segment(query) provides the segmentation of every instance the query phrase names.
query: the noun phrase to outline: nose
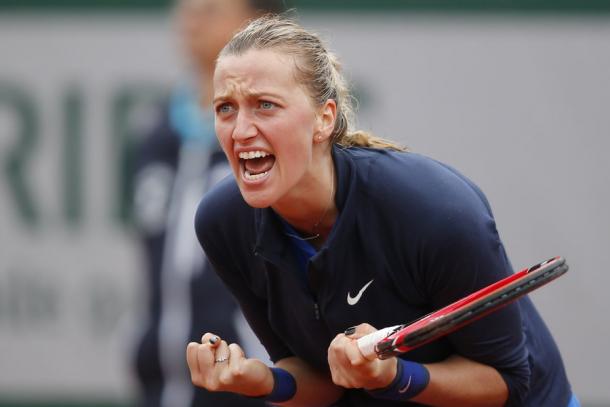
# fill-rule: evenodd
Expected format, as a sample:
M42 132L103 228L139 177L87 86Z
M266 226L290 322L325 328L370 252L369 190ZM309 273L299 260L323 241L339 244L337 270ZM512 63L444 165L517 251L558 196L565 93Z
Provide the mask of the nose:
M251 139L252 139L258 135L258 130L252 117L245 111L242 110L237 113L237 116L235 126L232 137L235 141L246 142Z

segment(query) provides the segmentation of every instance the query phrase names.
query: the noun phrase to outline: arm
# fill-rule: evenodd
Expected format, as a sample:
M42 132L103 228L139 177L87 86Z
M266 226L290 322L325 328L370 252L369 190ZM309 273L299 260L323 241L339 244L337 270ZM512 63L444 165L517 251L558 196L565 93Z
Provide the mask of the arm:
M500 383L504 388L504 402L500 405L521 406L529 393L531 374L520 307L518 301L447 336L456 356L460 355L461 359L450 358L437 366L430 366L431 377L434 369L437 376L443 377L461 367L456 383L448 379L438 382L447 385L437 389L436 395L451 399L453 390L460 396L466 391L487 392L490 400L496 400ZM445 229L443 236L437 236L430 246L424 266L424 272L427 277L426 287L433 309L438 309L477 290L512 274L512 269L496 230L492 215L485 219L463 216L452 221L451 229Z
M417 396L412 400L428 405L442 407L485 407L504 406L508 396L508 388L498 371L491 367L454 354L444 361L437 363L425 365L430 373L430 381L427 387Z
M510 274L512 270L497 232L488 203L477 187L455 172L421 157L395 154L395 161L379 159L369 172L370 201L377 214L392 214L376 218L381 225L388 244L384 252L391 266L387 273L406 308L413 306L431 311L441 308ZM527 398L530 384L530 367L519 305L513 304L448 336L429 348L432 353L435 345L443 350L443 355L453 354L449 358L428 354L422 349L411 354L416 362L437 362L426 366L430 381L422 381L421 392L410 395L418 401L435 405L475 405L480 402L493 405L521 406ZM397 360L386 369L378 370L378 361L358 360L357 345L340 333L329 347L329 362L335 383L346 387L376 389L391 384L396 375ZM381 380L379 387L371 387L375 380ZM397 315L396 324L406 322ZM396 163L403 159L403 166Z
M329 377L313 370L302 360L296 357L289 357L279 361L274 365L290 372L297 382L297 392L292 399L279 405L290 407L305 407L328 406L335 402L342 396L344 389L335 385Z
M210 192L199 207L196 217L195 226L198 238L216 272L235 296L248 322L264 346L277 367L289 372L296 382L296 394L289 400L280 404L286 406L327 406L340 398L344 390L334 385L330 378L312 369L302 360L293 356L292 352L275 333L267 318L269 305L265 296L252 287L251 268L259 259L255 258L250 250L245 250L236 242L244 237L244 225L249 224L247 220L237 218L244 211L235 207L233 201L218 203L212 201L214 192ZM259 360L245 358L239 346L235 344L227 345L221 341L219 345L210 344L209 340L212 334L205 334L201 343L192 343L188 345L187 356L194 384L215 391L229 391L249 396L267 396L272 392L274 385L274 377L269 368ZM226 213L232 213L231 220L236 221L233 230L239 231L239 236L226 236L226 231L221 227L219 218L226 222ZM231 354L232 363L214 363L216 353L224 357L225 347Z
M433 212L418 218L426 220L418 223L418 240L409 246L399 248L398 253L409 253L410 248L418 246L416 267L409 262L410 258L404 258L405 270L396 267L393 276L396 288L416 286L431 311L438 309L508 275L512 271L497 233L493 219L477 196L465 205L459 200L442 200L451 203L447 208L435 207ZM522 406L529 390L530 371L519 305L513 304L448 336L445 340L451 348L452 357L425 366L429 375L418 390L409 395L414 401L435 406L487 406ZM346 337L340 333L329 347L329 362L335 384L350 388L398 390L404 388L410 375L397 387L390 386L397 374L397 360L385 365L379 360L367 361L361 356L354 341L358 336ZM389 231L390 235L401 236L404 230L410 230L409 223L396 221L396 228ZM371 396L382 398L388 394L375 391ZM408 400L396 391L392 397ZM409 298L407 290L402 298Z
M508 396L508 388L499 373L494 368L457 355L453 355L444 361L425 365L429 373L429 381L423 390L410 400L427 405L441 407L499 407L504 406ZM329 349L329 364L331 368L333 381L338 385L348 388L363 388L367 390L374 390L386 388L392 383L397 374L397 358L393 357L385 360L374 359L368 360L359 351L356 339L376 330L368 324L361 324L356 329L355 333L349 337L344 334L339 334L333 341ZM400 400L401 395L396 393L396 400Z

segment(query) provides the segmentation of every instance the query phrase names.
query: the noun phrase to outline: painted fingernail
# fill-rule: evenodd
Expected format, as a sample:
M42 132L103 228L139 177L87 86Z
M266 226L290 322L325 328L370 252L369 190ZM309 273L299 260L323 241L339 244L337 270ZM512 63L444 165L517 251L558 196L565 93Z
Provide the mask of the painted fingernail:
M356 329L356 327L354 326L347 328L344 333L347 336L353 335L355 333Z
M214 336L209 339L209 342L213 345L217 343L219 339L217 336Z

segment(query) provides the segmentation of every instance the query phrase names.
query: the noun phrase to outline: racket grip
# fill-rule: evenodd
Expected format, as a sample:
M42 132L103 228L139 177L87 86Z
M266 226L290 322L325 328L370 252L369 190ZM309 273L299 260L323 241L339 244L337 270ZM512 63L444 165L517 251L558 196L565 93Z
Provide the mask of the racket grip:
M370 360L377 358L377 354L375 348L378 342L391 334L401 327L401 325L397 325L395 326L387 327L371 333L357 339L357 344L360 351L364 357Z

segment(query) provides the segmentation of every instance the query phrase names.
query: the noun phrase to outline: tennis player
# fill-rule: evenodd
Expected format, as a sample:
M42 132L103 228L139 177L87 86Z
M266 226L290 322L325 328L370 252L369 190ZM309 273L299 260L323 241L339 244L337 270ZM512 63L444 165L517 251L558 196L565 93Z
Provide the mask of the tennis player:
M477 186L450 167L363 132L352 131L350 97L337 60L315 34L284 18L266 17L253 22L230 41L220 54L214 77L214 104L217 135L235 176L219 183L200 203L195 220L198 238L218 274L237 298L248 321L272 358L274 368L247 356L238 344L228 343L215 333L205 333L200 342L187 345L187 358L193 383L212 391L229 391L287 406L381 406L406 405L461 406L577 406L556 344L530 300L525 298L450 335L398 358L366 360L357 348L356 339L379 328L411 321L513 273L500 239L488 201Z

